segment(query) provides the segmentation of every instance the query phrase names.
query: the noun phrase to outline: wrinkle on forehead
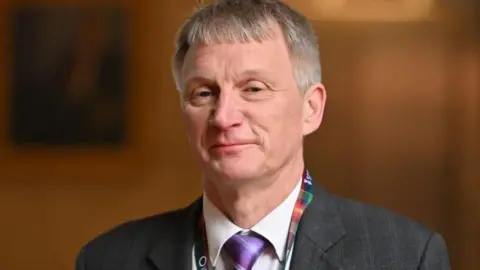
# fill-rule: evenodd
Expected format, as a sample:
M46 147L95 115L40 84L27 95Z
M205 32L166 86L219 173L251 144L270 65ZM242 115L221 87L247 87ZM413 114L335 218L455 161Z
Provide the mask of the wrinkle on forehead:
M227 18L218 18L208 24L201 24L195 29L193 29L187 37L189 48L186 53L183 64L180 70L180 80L184 83L183 88L187 79L185 75L189 76L188 72L196 68L191 65L197 65L200 56L196 53L199 49L203 49L211 45L226 44L233 45L238 44L259 43L259 44L271 41L278 42L282 42L288 56L290 59L290 54L284 34L279 24L272 19L266 18L263 20L247 21L247 22L235 17L229 17ZM247 47L241 49L247 50ZM192 59L193 55L196 59Z
M284 69L291 71L291 64L290 59L286 45L278 37L261 42L239 43L222 43L207 45L197 45L192 47L187 53L182 71L186 83L193 77L201 77L209 79L222 78L225 80L233 80L253 74L262 74L266 77L270 73Z

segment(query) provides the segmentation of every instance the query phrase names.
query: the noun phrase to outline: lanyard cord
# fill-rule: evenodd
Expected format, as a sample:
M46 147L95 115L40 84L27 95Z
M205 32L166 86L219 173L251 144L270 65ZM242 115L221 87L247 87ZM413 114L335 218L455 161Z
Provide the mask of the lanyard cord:
M313 195L311 191L313 185L313 181L307 169L303 174L301 189L295 205L289 227L289 231L287 239L287 245L284 254L284 260L282 263L282 269L285 270L288 259L292 250L293 244L298 228L298 226L304 211L313 199ZM203 212L199 219L199 223L197 231L195 234L195 244L194 248L196 265L197 270L209 270L208 255L208 243L206 233L205 222Z

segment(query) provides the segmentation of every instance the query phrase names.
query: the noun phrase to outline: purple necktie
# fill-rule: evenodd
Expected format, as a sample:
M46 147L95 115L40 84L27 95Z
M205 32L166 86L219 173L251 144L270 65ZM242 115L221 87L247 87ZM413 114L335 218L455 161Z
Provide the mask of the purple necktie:
M266 247L268 242L262 237L257 234L250 233L252 234L235 234L224 244L224 248L229 257L232 259L233 265L233 270L251 270L255 262Z

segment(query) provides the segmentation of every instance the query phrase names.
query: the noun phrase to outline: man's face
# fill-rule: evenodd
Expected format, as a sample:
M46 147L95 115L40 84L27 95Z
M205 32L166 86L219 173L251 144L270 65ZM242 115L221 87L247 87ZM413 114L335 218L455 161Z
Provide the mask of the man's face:
M309 101L299 90L293 75L292 66L287 48L279 29L276 30L275 37L261 42L239 43L223 43L193 46L187 53L182 71L184 97L183 112L186 122L188 138L198 155L205 172L213 176L231 180L233 184L244 179L254 179L275 171L302 154L302 146L303 136L314 131L319 126L306 123L309 112Z

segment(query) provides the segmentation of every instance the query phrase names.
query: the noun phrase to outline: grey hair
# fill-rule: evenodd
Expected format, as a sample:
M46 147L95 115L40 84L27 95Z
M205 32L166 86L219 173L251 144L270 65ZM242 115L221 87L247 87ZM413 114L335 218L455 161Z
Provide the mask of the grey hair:
M175 45L176 49L172 63L172 70L177 89L181 91L183 87L181 83L181 74L186 53L190 47L196 44L210 44L218 42L240 42L244 43L255 41L260 42L272 37L273 33L271 28L272 22L278 25L282 31L293 65L293 74L299 89L304 92L314 84L321 82L321 69L317 39L314 31L308 19L281 1L277 0L219 0L197 10L185 23L178 32Z

